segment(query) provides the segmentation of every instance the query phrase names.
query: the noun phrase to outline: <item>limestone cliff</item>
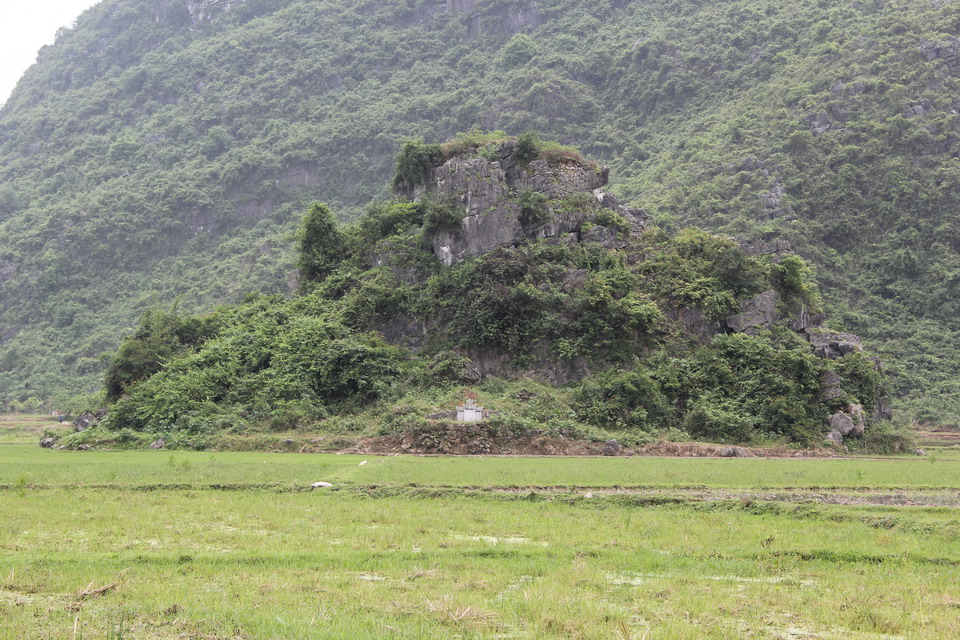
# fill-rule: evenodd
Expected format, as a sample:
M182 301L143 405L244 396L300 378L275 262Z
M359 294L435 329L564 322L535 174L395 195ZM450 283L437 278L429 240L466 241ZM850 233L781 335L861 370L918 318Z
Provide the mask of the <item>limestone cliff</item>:
M645 227L646 215L641 211L624 206L613 196L601 190L608 182L609 169L571 157L539 157L526 162L518 158L516 142L506 141L496 145L495 152L481 156L476 148L469 148L429 169L421 182L399 189L401 195L416 199L428 194L441 200L452 201L463 208L464 216L458 228L434 232L430 238L434 255L445 265L449 266L505 246L515 246L527 240L546 239L557 242L596 241L608 248L622 248L630 236L638 233Z

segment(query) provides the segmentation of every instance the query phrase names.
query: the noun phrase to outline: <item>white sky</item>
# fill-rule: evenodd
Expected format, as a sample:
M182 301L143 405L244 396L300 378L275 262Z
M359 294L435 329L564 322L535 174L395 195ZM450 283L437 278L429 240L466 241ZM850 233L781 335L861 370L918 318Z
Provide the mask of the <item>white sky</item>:
M6 101L17 82L29 66L35 62L38 50L45 44L52 44L57 30L61 27L69 27L84 10L96 4L99 0L0 0L0 105Z

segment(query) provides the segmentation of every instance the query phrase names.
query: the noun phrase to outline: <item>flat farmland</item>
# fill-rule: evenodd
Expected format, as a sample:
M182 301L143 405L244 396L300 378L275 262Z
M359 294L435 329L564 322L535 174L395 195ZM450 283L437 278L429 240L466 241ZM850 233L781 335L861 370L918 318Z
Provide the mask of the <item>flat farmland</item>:
M50 451L27 445L0 446L0 638L671 638L951 638L960 636L960 463L949 449L927 457L891 459L437 458L238 453ZM334 486L311 489L320 480Z

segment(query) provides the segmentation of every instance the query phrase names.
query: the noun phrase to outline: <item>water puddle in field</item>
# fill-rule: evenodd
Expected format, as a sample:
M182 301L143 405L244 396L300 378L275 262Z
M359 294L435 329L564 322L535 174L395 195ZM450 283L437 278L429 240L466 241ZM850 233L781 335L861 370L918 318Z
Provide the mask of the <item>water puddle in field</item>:
M358 579L366 581L384 581L388 580L388 578L376 574L366 573L362 573L358 575Z
M810 639L839 640L853 637L880 640L906 640L905 636L860 631L856 632L842 627L832 627L821 629L813 629L802 625L800 621L789 622L784 619L798 617L789 614L781 616L775 616L774 620L766 619L772 625L765 628L775 638L782 640L806 640ZM740 620L736 627L740 631L747 635L756 630L754 625L744 620Z
M785 584L805 586L815 586L815 582L811 580L798 579L789 577L767 576L757 577L750 577L731 575L701 575L654 573L623 573L619 574L607 574L607 583L615 585L638 586L652 580L665 579L709 580L714 581L742 583L769 584Z
M517 594L527 585L531 584L534 580L533 576L529 575L522 575L514 581L508 584L496 597L497 600L502 600L506 598L515 596Z
M534 541L524 537L505 537L483 536L476 536L454 535L453 539L468 541L476 541L485 542L492 545L505 544L531 544L545 547L549 546L549 542Z

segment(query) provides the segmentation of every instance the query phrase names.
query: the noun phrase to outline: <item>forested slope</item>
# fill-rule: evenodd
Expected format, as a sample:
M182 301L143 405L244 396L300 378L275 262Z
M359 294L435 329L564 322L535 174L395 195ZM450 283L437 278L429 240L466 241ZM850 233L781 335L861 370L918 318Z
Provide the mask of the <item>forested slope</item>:
M307 200L326 199L344 220L357 217L369 200L384 196L398 140L418 135L435 142L475 126L518 133L531 128L579 147L613 168L614 188L668 230L694 224L746 239L787 237L797 251L818 267L835 326L860 333L888 362L907 414L954 420L960 362L958 226L957 45L960 12L955 2L689 1L337 0L104 0L44 50L0 114L0 390L10 398L95 388L110 351L146 308L180 299L181 309L200 310L252 290L282 291L293 263L288 239Z

